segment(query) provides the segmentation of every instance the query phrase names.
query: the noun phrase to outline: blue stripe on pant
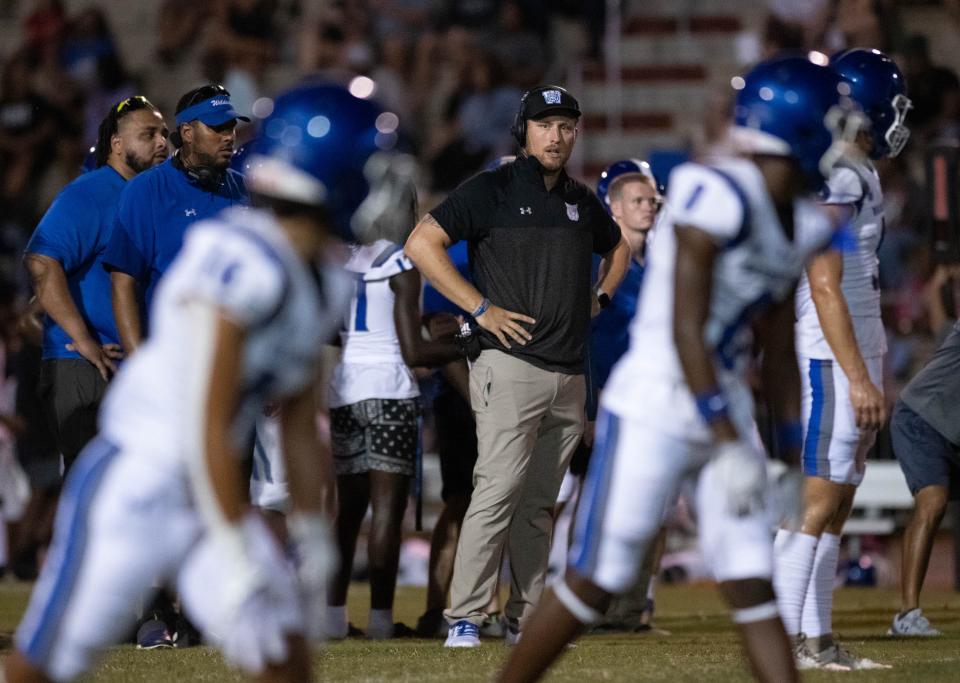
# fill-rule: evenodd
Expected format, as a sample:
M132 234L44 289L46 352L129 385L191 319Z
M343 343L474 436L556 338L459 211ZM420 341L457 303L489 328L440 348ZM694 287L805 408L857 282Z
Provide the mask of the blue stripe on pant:
M42 610L32 633L23 638L25 655L34 665L40 665L48 660L82 566L87 545L90 509L109 465L119 450L115 445L101 438L97 438L87 446L78 458L67 479L58 509L55 530L55 542L58 552L51 554L43 573L52 572L53 581L45 602L30 608Z
M833 361L828 359L810 359L808 374L812 393L811 408L803 448L803 467L805 476L829 477L830 472L829 452L833 428L835 405L833 373Z
M570 566L578 573L584 576L590 576L597 566L600 545L603 534L603 521L606 513L607 499L611 485L619 434L620 417L601 408L597 422L594 449L584 486L580 509L577 514L574 542L571 555Z

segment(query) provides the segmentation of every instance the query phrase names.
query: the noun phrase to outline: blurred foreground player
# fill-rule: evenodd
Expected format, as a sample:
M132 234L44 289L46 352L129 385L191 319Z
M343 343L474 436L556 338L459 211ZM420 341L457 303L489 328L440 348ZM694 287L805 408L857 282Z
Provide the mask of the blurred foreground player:
M745 378L753 341L750 323L757 321L757 340L764 349L761 379L771 398L782 449L797 464L800 444L800 382L793 344L793 291L806 261L831 241L831 222L805 195L820 188L841 147L826 120L828 112L842 112L839 76L800 57L762 63L740 81L732 133L746 157L720 158L715 165L685 164L672 173L669 185L670 214L651 246L650 262L627 354L614 369L601 402L595 446L577 522L571 566L544 597L499 680L535 681L584 626L599 619L611 596L630 588L661 524L664 511L685 477L695 478L701 549L731 609L757 679L768 681L797 681L790 645L780 621L772 585L772 546L766 512L767 484L764 457L755 445L752 394Z
M910 105L903 76L891 59L876 50L850 49L832 57L829 66L840 75L870 123L855 141L863 153L858 160L845 160L831 171L825 205L837 222L847 224L852 243L841 250L832 249L816 257L808 267L797 294L797 348L802 380L802 403L804 427L803 468L805 477L803 522L800 530L779 529L775 545L776 564L775 581L778 602L786 631L793 640L798 667L841 670L890 668L841 648L833 639L831 612L842 529L851 512L856 488L864 478L866 456L887 416L882 387L886 335L881 318L878 251L884 231L884 207L879 175L870 160L897 156L910 134L903 121Z
M158 290L152 336L118 374L103 407L100 436L83 452L67 482L48 559L16 638L16 651L6 662L7 681L70 681L88 669L101 649L120 638L132 619L131 607L157 573L178 585L186 611L231 663L269 680L304 681L312 679L306 636L315 636L323 623L327 577L334 563L327 522L335 512L334 474L329 450L317 439L315 397L321 339L328 338L342 319L349 289L340 270L322 262L330 232L346 237L385 211L364 174L371 161L388 155L375 125L380 109L338 86L312 85L279 96L251 162L250 184L260 209L231 210L190 230L181 253ZM284 452L293 508L287 522L298 556L297 575L261 519L247 510L240 449L267 401L280 403ZM317 118L325 119L324 135L315 135Z

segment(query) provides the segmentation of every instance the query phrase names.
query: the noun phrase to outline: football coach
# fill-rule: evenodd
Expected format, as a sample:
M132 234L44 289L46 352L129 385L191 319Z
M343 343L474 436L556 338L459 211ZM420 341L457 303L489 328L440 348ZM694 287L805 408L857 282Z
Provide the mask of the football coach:
M543 588L552 524L552 512L565 469L583 431L585 395L584 365L590 315L608 302L624 276L631 255L619 229L590 190L567 175L564 169L576 142L581 111L577 100L560 86L542 86L523 94L512 131L522 151L515 161L469 179L420 221L404 246L408 256L440 293L471 314L479 326L480 352L470 371L471 404L476 418L479 455L474 471L475 488L463 525L456 556L451 589L448 647L479 646L478 629L496 586L504 546L510 558L510 597L505 608L508 642L514 642ZM468 242L474 287L459 274L445 250L460 239ZM603 256L600 282L591 284L591 263L594 252Z
M228 92L223 86L210 84L191 90L181 97L176 108L176 128L169 138L178 150L171 158L128 183L121 194L116 221L103 258L103 266L110 274L114 318L125 353L132 353L146 336L147 314L158 282L181 248L186 230L192 223L212 216L229 206L249 204L242 176L229 168L235 149L237 121L250 121L235 111Z

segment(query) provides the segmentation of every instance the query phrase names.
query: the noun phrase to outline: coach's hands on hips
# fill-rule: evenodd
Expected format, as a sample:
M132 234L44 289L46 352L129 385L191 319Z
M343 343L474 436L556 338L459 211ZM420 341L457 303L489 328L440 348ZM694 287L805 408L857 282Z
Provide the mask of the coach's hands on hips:
M113 361L122 359L124 355L122 347L118 344L109 343L101 345L91 338L87 338L64 345L66 349L78 353L97 368L104 380L108 380L110 375L116 372L117 368Z
M861 429L879 430L887 418L886 404L882 392L873 384L869 378L850 382L850 397L855 417L857 427Z
M536 322L532 317L519 313L508 311L495 305L491 304L485 312L476 318L477 323L484 329L495 335L503 346L509 349L511 346L507 338L508 336L523 347L532 338L531 334L519 323L524 322L532 325Z
M711 466L716 484L720 487L726 500L726 506L729 513L737 517L748 516L764 509L767 490L766 465L765 458L749 443L742 439L728 441L722 441L718 444Z

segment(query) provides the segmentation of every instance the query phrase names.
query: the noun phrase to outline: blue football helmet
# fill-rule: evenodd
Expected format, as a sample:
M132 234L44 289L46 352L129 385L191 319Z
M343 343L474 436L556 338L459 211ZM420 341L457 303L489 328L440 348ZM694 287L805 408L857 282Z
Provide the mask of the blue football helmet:
M276 99L272 112L261 123L257 136L235 155L233 167L244 174L250 192L292 202L323 207L333 232L347 241L364 241L372 237L404 232L398 224L402 221L407 232L411 228L416 197L413 182L415 163L412 158L395 152L398 120L395 114L384 111L371 100L355 96L346 87L325 83L311 83L285 92Z
M835 161L843 154L841 142L851 143L864 121L848 97L850 88L833 69L815 64L805 57L784 57L762 62L743 77L732 79L733 87L738 90L734 112L733 139L753 153L790 156L797 160L812 191L820 191Z
M910 131L904 124L907 112L913 106L906 94L906 83L904 77L892 59L876 49L857 49L844 50L831 58L830 65L851 87L850 95L860 106L870 122L870 132L873 143L870 153L871 158L895 157L901 152L909 137Z
M637 174L647 177L652 181L658 195L662 192L648 162L637 159L625 159L613 163L602 172L598 181L596 193L607 212L611 213L608 194L611 186L616 178L626 175Z

